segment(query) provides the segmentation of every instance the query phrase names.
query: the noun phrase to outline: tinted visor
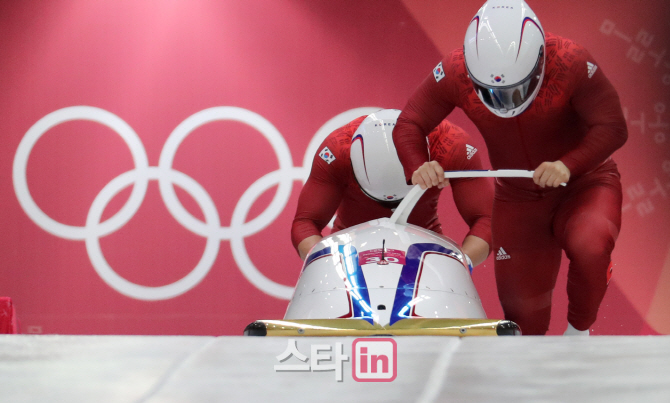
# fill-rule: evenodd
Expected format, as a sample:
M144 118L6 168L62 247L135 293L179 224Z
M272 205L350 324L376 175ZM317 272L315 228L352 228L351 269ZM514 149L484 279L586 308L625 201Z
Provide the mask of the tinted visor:
M536 65L530 74L522 81L513 85L500 87L485 84L478 81L470 74L469 75L476 91L483 102L492 109L498 110L503 113L521 106L528 100L540 83L540 78L543 72L544 66L543 47L541 47Z

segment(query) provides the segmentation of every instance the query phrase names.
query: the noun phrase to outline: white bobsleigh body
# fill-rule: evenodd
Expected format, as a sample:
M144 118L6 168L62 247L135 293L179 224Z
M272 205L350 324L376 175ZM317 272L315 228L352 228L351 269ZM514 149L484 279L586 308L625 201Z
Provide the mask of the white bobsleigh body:
M406 222L410 212L424 191L417 186L410 191L390 218L382 218L354 226L326 237L313 247L305 261L293 295L283 320L257 320L246 327L243 334L252 336L344 336L408 335L485 336L520 335L521 331L515 323L507 320L488 320L471 277L472 268L457 243L446 237Z
M302 271L286 313L284 320L354 318L385 326L392 325L401 319L416 318L460 318L485 319L486 315L471 277L470 269L463 253L457 243L448 238L414 225L393 223L386 217L352 227L324 238L312 249L303 266Z

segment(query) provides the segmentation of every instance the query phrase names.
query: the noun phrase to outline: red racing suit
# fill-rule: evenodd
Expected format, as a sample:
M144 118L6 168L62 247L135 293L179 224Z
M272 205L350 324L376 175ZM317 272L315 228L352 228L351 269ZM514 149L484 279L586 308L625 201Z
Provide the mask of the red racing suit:
M319 235L337 212L333 228L333 232L375 219L392 216L393 210L383 205L364 194L356 181L350 159L350 149L352 136L366 116L362 116L331 133L323 142L314 158L310 175L301 192L295 217L292 225L291 236L293 244L296 248L303 239L313 235ZM474 235L491 244L490 225L493 194L493 187L487 178L451 179L450 184L457 209L469 227L468 235ZM446 170L482 170L482 164L476 149L467 146L468 135L460 128L444 120L429 134L430 154ZM418 202L409 217L408 222L441 234L442 230L437 213L437 208L440 190L435 187L427 190ZM320 157L320 153L326 146L332 153L334 160Z
M627 141L627 129L617 93L595 61L584 48L565 38L549 34L546 38L546 71L538 95L525 112L513 118L501 118L489 111L479 99L467 74L462 48L454 50L442 60L445 77L430 74L413 94L398 119L393 136L407 178L427 160L425 135L456 107L460 107L476 126L485 140L493 169L535 169L544 161L562 161L571 172L567 187L541 189L529 179L501 179L497 181L492 222L493 250L496 255L496 279L499 296L506 318L518 322L524 334L545 334L549 324L552 293L560 265L562 248L571 262L568 276L569 322L579 330L587 329L595 320L609 280L610 257L621 225L621 186L616 166L610 156Z

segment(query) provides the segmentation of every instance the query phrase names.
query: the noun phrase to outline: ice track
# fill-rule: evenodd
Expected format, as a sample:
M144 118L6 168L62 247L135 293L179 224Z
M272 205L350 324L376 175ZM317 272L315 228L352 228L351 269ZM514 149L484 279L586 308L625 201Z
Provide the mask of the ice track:
M343 382L336 382L334 371L316 372L275 372L274 365L302 363L293 357L281 364L276 357L287 349L288 338L252 337L156 336L110 336L2 335L0 339L0 402L65 402L69 403L138 402L285 402L510 402L670 402L670 336L528 337L397 337L397 376L393 382L358 382L352 378L352 338L296 338L298 350L309 357L310 345L343 343L345 354L351 358L343 364Z

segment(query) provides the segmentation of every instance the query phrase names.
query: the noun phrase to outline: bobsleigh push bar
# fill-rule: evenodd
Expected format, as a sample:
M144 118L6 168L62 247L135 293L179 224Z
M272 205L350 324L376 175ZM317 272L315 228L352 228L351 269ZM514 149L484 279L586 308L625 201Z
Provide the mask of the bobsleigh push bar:
M522 170L513 170L483 170L479 171L475 170L465 171L446 171L444 175L446 179L463 178L488 177L523 178L533 178L534 171ZM421 189L419 185L415 185L407 194L390 219L391 223L406 224L410 213L415 205L424 193L426 189ZM564 186L567 184L563 183L560 185Z

